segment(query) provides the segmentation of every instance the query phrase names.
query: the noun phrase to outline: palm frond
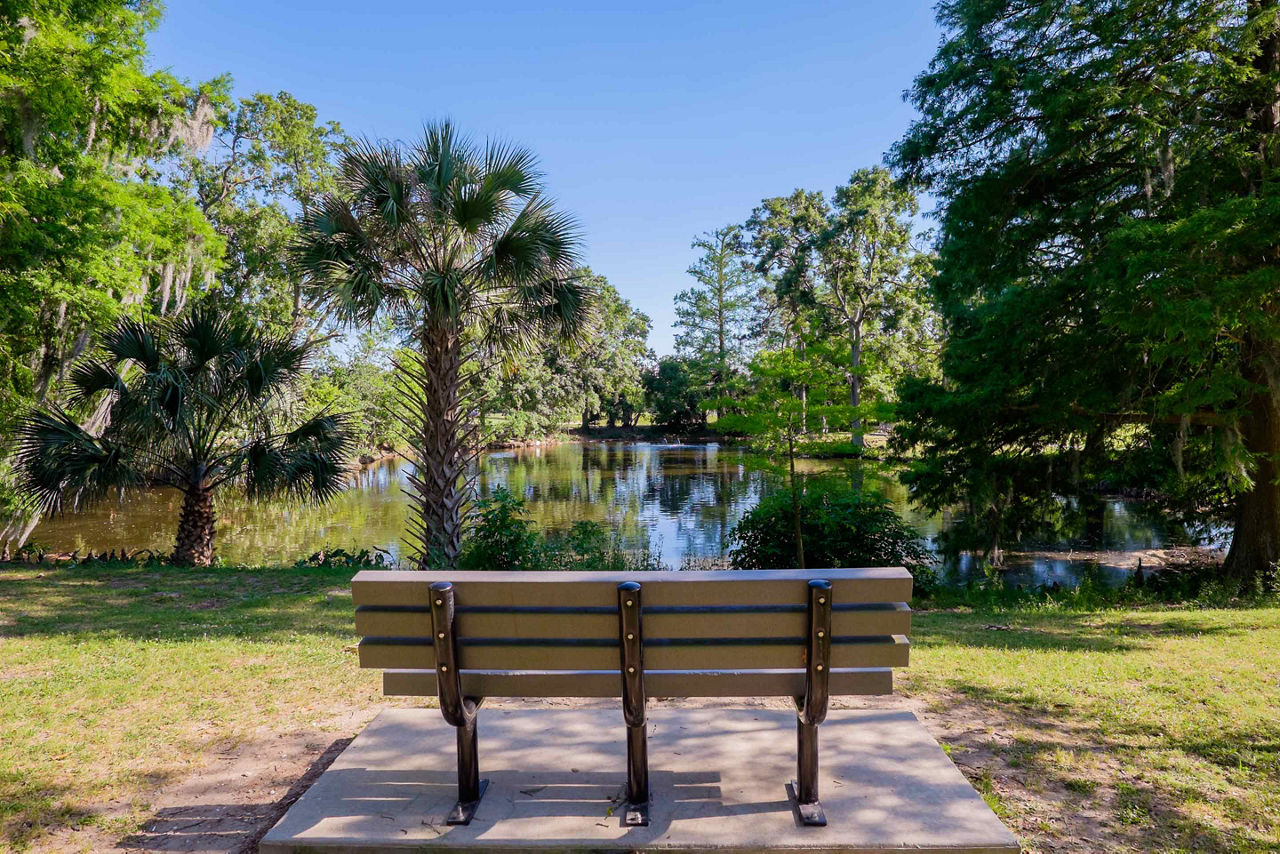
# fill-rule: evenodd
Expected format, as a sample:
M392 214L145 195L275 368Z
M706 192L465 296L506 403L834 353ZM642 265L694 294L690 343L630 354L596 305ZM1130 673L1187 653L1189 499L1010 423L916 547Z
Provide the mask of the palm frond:
M250 400L260 400L273 396L289 385L304 373L310 362L315 345L304 342L298 342L287 336L257 340L246 356L241 372L236 379L246 391Z
M519 288L520 303L530 315L537 318L544 330L567 340L579 338L591 328L592 314L597 295L591 279L585 276L571 275L564 277L550 278Z
M293 247L293 258L306 279L309 294L314 302L332 311L340 322L367 324L387 305L402 302L402 295L393 281L383 256L385 249L376 236L366 231L349 202L339 196L326 196L303 219Z
M516 284L566 276L581 263L578 250L581 242L579 228L573 217L566 213L557 211L551 201L539 196L529 201L504 231L494 239L490 255L486 262L489 273L495 280Z
M225 314L207 306L198 306L178 318L172 325L172 334L180 349L180 366L191 376L195 376L215 366L219 362L230 362L242 354L248 337L248 331Z
M449 210L452 223L465 234L474 235L497 220L503 215L510 204L506 194L500 190L492 190L481 184L452 185Z
M242 455L230 464L242 476L248 496L257 499L281 495L323 503L342 491L347 481L347 470L354 444L347 416L339 414L321 414L310 419L285 435L271 439L260 439L246 446Z
M415 148L415 173L422 182L431 188L432 195L441 201L450 195L450 187L457 183L470 183L477 175L477 165L473 146L470 140L458 132L450 121L428 124L424 129L422 141Z
M428 315L437 318L459 319L462 311L462 291L463 285L458 276L450 272L443 274L432 271L424 271L421 275L421 282L420 286L421 298Z
M119 322L116 327L105 335L102 342L102 349L117 362L132 361L146 370L153 370L159 366L161 355L156 330L147 324L130 319L124 319Z
M125 381L114 365L94 358L87 358L72 367L69 377L73 390L69 398L70 405L77 406L85 404L101 393L122 394L126 391Z
M487 145L484 157L484 173L483 186L487 192L504 192L523 199L531 198L538 194L543 175L538 166L537 160L531 151L523 147L491 140Z
M92 436L64 411L58 408L32 412L19 427L16 457L21 490L35 502L42 512L52 512L68 501L75 507L100 498L113 491L140 484L143 479L141 472L130 463L127 451L105 439Z

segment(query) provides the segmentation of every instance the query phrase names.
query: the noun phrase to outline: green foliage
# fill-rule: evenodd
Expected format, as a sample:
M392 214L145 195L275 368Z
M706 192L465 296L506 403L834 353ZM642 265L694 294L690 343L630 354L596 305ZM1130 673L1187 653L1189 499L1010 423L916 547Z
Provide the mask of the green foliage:
M296 568L381 568L391 566L388 555L381 550L362 549L354 553L341 548L313 553L307 558L299 560L295 565Z
M477 501L473 511L475 517L464 546L460 567L469 570L559 570L614 571L647 570L660 568L658 560L646 550L632 552L624 549L618 537L610 534L598 523L580 520L564 535L550 536L538 531L527 517L524 499L514 496L504 487L497 487L490 497Z
M204 300L223 312L241 314L278 331L292 330L307 322L315 322L303 300L301 274L289 264L289 246L297 240L297 215L311 206L319 194L333 189L336 171L331 159L346 139L335 122L319 123L316 109L285 92L274 95L260 93L218 109L211 155L184 157L174 183L194 198L227 246L224 263Z
M512 353L529 353L549 338L574 339L592 324L594 304L593 283L578 271L579 236L576 224L547 197L532 152L493 140L477 146L447 122L429 125L413 146L359 140L344 147L335 191L323 194L305 214L293 256L319 306L341 323L364 326L387 316L403 331L410 349L397 361L399 409L418 473L410 482L416 508L409 535L421 565L456 565L459 558L466 500L466 466L475 443L485 375Z
M918 446L930 461L912 486L936 506L948 493L995 517L1050 490L1074 492L1107 475L1134 437L1112 438L1141 424L1140 443L1171 450L1156 486L1205 507L1217 507L1226 493L1235 497L1235 536L1224 570L1244 583L1280 560L1280 317L1274 308L1280 273L1275 250L1280 146L1276 85L1280 78L1280 24L1274 6L1240 1L1167 5L1143 0L1070 6L1041 0L1025 3L953 0L938 7L945 39L909 96L922 115L895 150L895 162L908 178L923 182L943 204L935 295L949 331L941 382L908 382L903 389L902 449ZM1065 453L1080 465L1051 467L1054 457Z
M375 325L375 329L358 333L352 346L340 355L329 351L303 381L299 395L307 408L348 413L348 427L357 445L366 450L404 445L404 425L396 413L396 393L393 362L397 351L397 337L391 324L383 322Z
M627 428L633 426L642 409L642 369L652 355L646 343L651 324L649 317L638 311L609 284L606 278L583 268L573 271L594 294L592 321L571 342L548 338L528 352L515 352L485 378L484 415L501 414L502 420L495 425L497 438L540 438L555 433L565 424L577 422L586 428L603 414L613 427L620 419Z
M475 504L474 513L475 517L466 540L460 565L463 570L535 570L544 568L544 553L542 540L525 515L524 500L516 497L503 487L498 487L489 498L478 500Z
M740 413L726 414L716 424L723 431L748 437L756 447L772 455L793 454L795 445L812 430L826 424L846 423L849 407L844 401L845 376L839 363L839 356L829 344L810 339L803 348L767 351L758 354L750 364L751 393L740 400Z
M185 542L181 532L176 556L203 562L212 558L211 493L229 483L237 483L253 498L282 495L325 501L343 488L350 441L342 416L323 412L301 420L281 406L286 392L306 370L314 347L285 336L267 336L244 323L197 309L175 320L147 322L123 321L103 340L102 351L81 359L69 375L77 407L96 407L106 425L90 431L60 405L38 409L22 422L17 457L22 488L46 512L76 507L130 487L161 485L178 489L191 501L199 500L200 543ZM180 531L193 521L185 504Z
M50 385L83 350L91 330L111 327L126 304L141 304L133 310L165 312L183 300L171 294L174 280L200 281L217 267L223 244L188 197L165 187L155 166L161 158L198 148L206 141L215 104L224 100L228 81L220 78L197 89L166 73L145 71L145 35L158 23L159 8L150 4L104 0L92 3L8 4L0 19L0 145L0 336L6 367L0 391L26 400L43 399Z
M913 568L925 562L928 556L916 533L902 521L885 497L838 481L822 479L806 482L801 494L801 522L806 568L905 566ZM740 569L772 569L793 567L796 546L792 519L792 496L786 492L775 492L764 497L758 505L741 519L730 535L732 565Z
M701 368L695 366L688 360L677 357L663 357L643 377L646 406L652 414L655 423L669 428L684 429L705 424L707 416L703 406L704 388L695 383L695 377Z
M702 388L703 397L722 399L729 398L734 374L742 370L754 348L752 326L759 309L759 276L748 261L741 226L732 225L698 236L691 245L703 253L686 272L698 283L675 297L677 347L680 354L695 371L693 383Z
M820 192L797 190L789 197L765 199L746 223L759 270L772 277L776 321L780 327L773 343L801 350L808 341L843 347L844 396L850 404L841 427L848 426L853 443L863 445L863 424L874 410L894 400L894 382L905 374L929 373L933 359L935 324L924 293L931 270L929 257L914 249L911 220L918 210L914 194L880 167L855 171L848 183L837 188L830 204Z

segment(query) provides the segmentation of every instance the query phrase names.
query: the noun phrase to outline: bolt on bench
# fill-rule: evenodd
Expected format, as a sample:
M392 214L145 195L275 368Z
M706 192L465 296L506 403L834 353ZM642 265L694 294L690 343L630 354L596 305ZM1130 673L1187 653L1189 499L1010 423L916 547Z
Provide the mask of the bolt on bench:
M457 737L458 801L447 819L450 824L469 824L488 784L479 775L476 714L485 697L621 697L627 733L627 802L622 821L629 826L648 824L649 790L645 719L647 698L789 696L797 705L798 774L788 791L804 825L826 825L818 794L818 726L825 719L829 696L892 693L892 667L907 665L912 577L902 568L611 573L583 572L470 572L362 571L352 580L361 667L384 669L384 694L391 696L434 696Z

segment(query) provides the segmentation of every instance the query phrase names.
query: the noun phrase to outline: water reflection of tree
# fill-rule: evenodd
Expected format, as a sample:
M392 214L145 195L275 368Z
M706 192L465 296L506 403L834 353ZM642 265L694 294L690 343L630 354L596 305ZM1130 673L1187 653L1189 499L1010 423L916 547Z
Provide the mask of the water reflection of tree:
M589 445L564 445L534 453L524 450L484 458L476 477L480 495L487 496L499 485L525 497L531 520L551 532L567 530L577 520L595 521L616 530L627 544L636 548L652 541L659 531L674 531L679 553L701 556L719 554L729 529L759 497L765 476L744 464L740 453L715 446L659 447L643 445L601 443Z

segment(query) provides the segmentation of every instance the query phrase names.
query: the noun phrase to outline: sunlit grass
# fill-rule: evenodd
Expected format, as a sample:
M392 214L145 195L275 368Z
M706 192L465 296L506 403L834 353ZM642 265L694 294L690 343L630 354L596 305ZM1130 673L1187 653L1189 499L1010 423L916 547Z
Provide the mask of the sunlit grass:
M348 569L202 571L113 567L97 569L0 569L0 778L0 826L8 843L20 845L52 825L94 822L94 807L111 799L135 803L138 820L145 818L146 794L167 781L193 773L219 749L226 749L263 727L280 730L318 725L343 706L372 704L378 698L378 675L355 668Z
M1277 850L1280 841L1280 608L1082 612L1041 608L991 613L938 612L916 616L912 666L900 682L904 691L940 701L934 710L944 718L959 701L990 722L1012 743L994 749L1027 789L1047 786L1077 800L1100 804L1110 813L1113 836L1147 850L1226 851Z

